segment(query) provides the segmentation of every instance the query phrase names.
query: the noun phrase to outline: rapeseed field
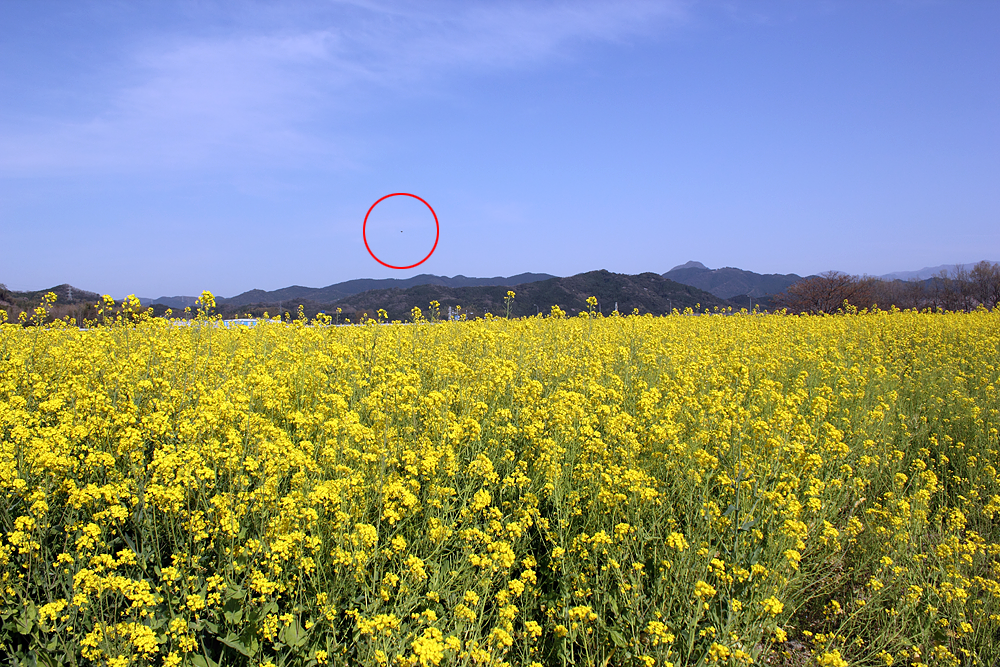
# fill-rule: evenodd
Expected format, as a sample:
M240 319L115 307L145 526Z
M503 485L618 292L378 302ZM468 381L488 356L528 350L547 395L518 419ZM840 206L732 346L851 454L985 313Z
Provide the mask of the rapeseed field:
M85 329L38 317L38 326L0 325L0 652L26 664L115 665L638 665L992 665L1000 652L1000 463L1000 313L851 312L830 316L689 313L670 316L550 317L332 326L326 319L225 327L210 317L207 311L187 325L140 316L135 303Z

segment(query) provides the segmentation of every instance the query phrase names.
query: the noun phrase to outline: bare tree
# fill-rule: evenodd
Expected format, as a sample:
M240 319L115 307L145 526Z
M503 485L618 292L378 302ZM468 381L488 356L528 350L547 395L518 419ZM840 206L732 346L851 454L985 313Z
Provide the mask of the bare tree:
M802 280L790 286L784 294L778 295L775 300L779 307L784 307L793 312L830 313L836 312L843 307L845 302L859 308L867 308L876 305L878 282L875 278L853 276L839 272L833 271Z
M968 311L974 309L973 288L969 276L969 272L964 265L956 265L954 269L952 286L956 293L958 304L958 309Z
M969 286L968 291L976 303L990 309L995 308L1000 301L1000 264L996 264L986 261L980 261L968 273Z
M786 292L775 297L774 303L793 312L831 313L840 310L847 303L860 309L877 306L886 309L895 306L899 308L930 308L954 311L970 311L980 306L992 309L1000 306L1000 265L983 260L970 269L958 264L951 270L943 270L936 276L926 281L916 280L905 282L897 280L889 281L867 276L853 276L838 272L830 272L800 281L790 286Z
M930 289L931 304L934 309L953 310L957 305L957 301L954 297L955 291L952 285L952 278L947 270L942 270L931 280Z
M893 305L901 309L921 309L928 306L930 298L924 282L918 278L906 281L898 280L882 282L892 285L887 291L888 298L880 298L879 305L887 308Z
M905 283L901 281L877 281L874 290L877 303L882 307L894 305L900 308L930 308L954 311L969 311L981 306L992 309L1000 305L1000 265L983 260L970 269L958 264L951 270L943 270L937 275L926 281L915 280Z

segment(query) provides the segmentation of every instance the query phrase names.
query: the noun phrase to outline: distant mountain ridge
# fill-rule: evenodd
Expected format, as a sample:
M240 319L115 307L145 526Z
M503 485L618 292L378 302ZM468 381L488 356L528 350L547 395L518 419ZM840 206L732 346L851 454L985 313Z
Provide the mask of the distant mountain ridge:
M45 290L29 291L22 291L8 290L0 284L0 292L6 292L10 297L26 301L36 305L40 302L43 296L50 292L56 295L58 304L93 304L98 302L101 298L99 294L74 287L68 284L62 284Z
M697 261L691 261L673 268L662 275L668 279L704 290L722 299L731 299L744 296L763 298L783 292L791 285L804 278L795 274L762 274L731 267L712 269Z
M968 263L966 264L952 264L940 265L933 267L925 267L917 271L902 271L884 274L877 277L886 280L901 280L905 281L914 280L925 280L937 277L944 271L950 274L958 267L964 270L970 270L976 263ZM1000 262L991 262L995 264Z
M375 289L404 289L421 285L435 285L454 288L478 286L511 286L551 279L556 276L543 273L522 273L507 277L478 278L459 275L452 277L423 274L404 279L355 279L319 288L306 287L295 285L271 291L256 289L247 291L232 297L216 297L216 304L236 307L257 304L263 305L305 300L320 303L332 303L356 294ZM146 305L160 304L172 308L193 307L197 297L189 296L173 296L175 297L141 298L142 303Z
M505 298L509 287L514 287L515 297L511 304L510 315L516 317L549 314L554 304L571 316L587 309L587 297L597 297L597 309L607 317L617 307L620 313L627 314L636 309L641 313L665 314L674 309L728 307L734 304L695 287L681 284L654 273L627 275L598 270L563 278L558 277L512 286L482 286L454 287L426 284L404 289L384 289L362 292L337 302L336 306L342 308L344 316L359 317L362 312L373 318L379 309L387 311L390 319L407 319L412 308L416 306L426 313L429 301L438 301L443 314L451 307L458 306L471 317L480 317L487 312L497 315L506 314Z
M353 298L372 292L384 292L379 298L398 305L411 296L423 299L424 293L451 294L463 304L480 303L486 312L498 312L508 287L517 287L519 309L524 308L522 296L532 295L532 305L541 308L565 302L569 308L581 308L575 285L586 284L603 289L598 296L603 306L618 299L621 311L635 294L623 300L614 295L633 294L641 283L643 292L652 291L655 297L634 300L649 312L668 311L671 306L684 308L687 301L675 288L647 282L649 273L636 276L597 271L564 278L542 273L524 273L506 277L478 278L459 275L452 277L424 274L405 279L356 279L319 288L292 286L272 291L251 290L230 298L215 297L220 311L232 314L253 310L276 312L274 306L280 305L283 310L293 310L302 302L317 310L341 307L345 313L374 304L371 298ZM732 267L712 269L697 261L690 261L674 267L658 277L697 290L686 294L698 298L698 294L714 296L717 301L702 295L701 305L746 307L745 296L750 295L754 306L771 307L773 298L803 278L795 274L761 274ZM29 309L35 307L46 293L55 292L60 306L92 305L101 299L98 293L63 284L45 290L29 291L10 290L0 282L0 308ZM975 264L945 264L916 271L892 272L877 277L887 281L933 281L944 271L952 275L957 267L968 272ZM178 310L195 305L196 296L140 298L144 306L155 306L159 313L168 307ZM526 288L536 284L548 283L547 288ZM665 309L656 294L667 299ZM418 298L412 305L425 307ZM453 290L471 290L483 287L483 292ZM401 296L404 291L423 288ZM604 276L599 282L592 277Z

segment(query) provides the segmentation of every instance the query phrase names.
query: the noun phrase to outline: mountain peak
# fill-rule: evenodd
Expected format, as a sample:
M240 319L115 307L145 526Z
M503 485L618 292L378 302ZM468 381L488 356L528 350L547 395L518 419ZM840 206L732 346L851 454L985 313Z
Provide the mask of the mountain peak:
M709 270L706 266L700 262L696 261L689 261L684 264L673 267L671 270L672 271L683 269L700 269Z
M698 262L691 261L662 275L666 278L707 291L720 298L727 299L749 295L757 298L782 292L801 278L796 275L760 274L731 267L716 269L708 269Z

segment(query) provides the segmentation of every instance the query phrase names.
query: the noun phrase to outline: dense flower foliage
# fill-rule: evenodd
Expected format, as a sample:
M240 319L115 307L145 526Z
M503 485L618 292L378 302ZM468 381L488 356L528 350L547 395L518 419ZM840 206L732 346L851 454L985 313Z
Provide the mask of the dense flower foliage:
M0 652L41 661L116 665L511 665L988 664L1000 651L1000 491L997 478L1000 416L1000 313L943 314L870 312L818 317L773 315L564 316L409 324L333 326L304 320L227 328L207 317L185 324L143 319L135 308L99 327L0 325Z

